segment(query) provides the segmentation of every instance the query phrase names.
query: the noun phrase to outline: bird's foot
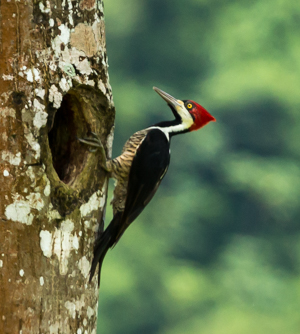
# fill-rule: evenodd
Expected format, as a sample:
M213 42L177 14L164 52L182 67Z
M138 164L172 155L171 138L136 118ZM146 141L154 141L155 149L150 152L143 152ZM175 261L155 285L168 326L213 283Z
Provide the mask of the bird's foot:
M97 151L99 151L101 156L101 164L102 168L108 172L110 172L109 171L106 165L106 155L105 150L101 141L96 133L92 132L91 133L93 137L87 138L77 138L79 141L87 145L92 146L92 148L89 148L89 151L93 153L94 153Z
M79 141L83 143L91 146L95 148L92 149L91 147L90 150L91 152L95 152L96 151L100 148L100 149L103 148L104 150L102 143L99 138L97 134L93 132L90 133L94 136L91 138L77 138Z

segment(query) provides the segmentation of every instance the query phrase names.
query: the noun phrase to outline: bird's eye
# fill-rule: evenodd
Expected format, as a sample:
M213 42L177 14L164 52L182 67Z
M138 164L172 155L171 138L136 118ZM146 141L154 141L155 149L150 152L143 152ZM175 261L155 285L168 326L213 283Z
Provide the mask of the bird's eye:
M189 103L185 106L189 109L191 109L193 107L191 103Z

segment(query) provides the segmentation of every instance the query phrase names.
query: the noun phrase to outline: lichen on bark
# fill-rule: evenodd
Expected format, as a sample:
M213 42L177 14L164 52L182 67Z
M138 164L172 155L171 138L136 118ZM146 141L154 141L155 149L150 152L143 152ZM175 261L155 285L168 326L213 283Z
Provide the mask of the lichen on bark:
M91 285L86 284L91 260L95 233L106 202L107 178L100 166L100 156L91 152L76 139L97 132L108 154L111 154L114 118L114 107L108 78L102 1L82 1L78 2L64 1L10 1L0 0L0 42L0 132L0 180L2 187L0 194L0 232L1 236L0 253L0 294L5 303L0 304L0 333L57 333L94 332L97 316L97 280Z

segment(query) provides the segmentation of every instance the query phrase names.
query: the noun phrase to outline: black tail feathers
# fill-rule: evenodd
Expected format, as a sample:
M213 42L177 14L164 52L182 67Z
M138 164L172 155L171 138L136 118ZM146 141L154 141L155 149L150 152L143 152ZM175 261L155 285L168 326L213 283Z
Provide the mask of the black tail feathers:
M100 247L95 246L94 253L94 255L91 267L90 274L89 282L90 284L95 273L98 264L99 262L99 271L98 282L98 286L100 286L100 280L101 270L104 258L109 248L109 246L108 245L103 245L106 247L101 247L101 250ZM100 242L102 239L101 237ZM104 244L104 242L102 243Z
M98 262L99 263L99 267L98 286L100 286L100 282L101 268L106 254L109 248L111 248L114 244L116 240L116 237L118 234L120 224L120 221L122 214L121 212L118 212L114 217L109 225L103 233L98 240L96 240L94 248L94 254L91 267L90 274L89 283L90 283L95 273L97 266Z

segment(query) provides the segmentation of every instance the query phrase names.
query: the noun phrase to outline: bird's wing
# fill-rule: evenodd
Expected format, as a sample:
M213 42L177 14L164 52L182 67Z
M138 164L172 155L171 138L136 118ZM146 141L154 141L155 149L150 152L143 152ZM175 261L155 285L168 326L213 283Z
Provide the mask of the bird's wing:
M137 149L135 157L133 159L129 175L128 186L125 207L121 220L120 228L116 237L115 242L117 242L125 230L137 217L143 210L153 197L167 170L170 161L169 142L165 134L160 129L153 129L148 132L145 138Z

